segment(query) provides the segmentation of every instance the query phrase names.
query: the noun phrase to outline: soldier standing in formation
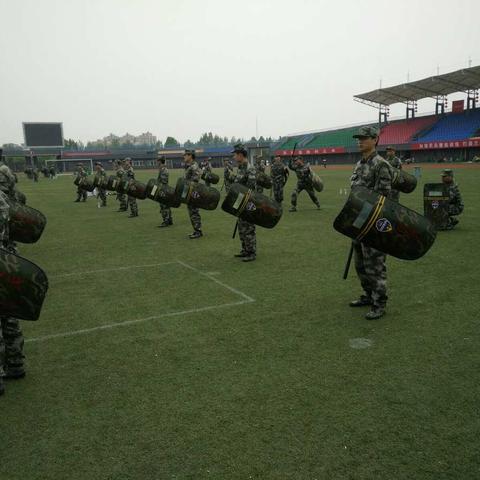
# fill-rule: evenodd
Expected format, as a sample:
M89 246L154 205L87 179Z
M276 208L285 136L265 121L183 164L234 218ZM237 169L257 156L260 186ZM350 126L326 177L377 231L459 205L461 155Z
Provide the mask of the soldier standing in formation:
M169 181L169 172L165 164L165 156L160 156L157 161L159 165L159 171L157 179L159 185L168 185ZM167 227L173 225L172 215L171 212L171 208L161 203L160 204L160 211L163 221L159 227Z
M127 203L130 207L131 212L128 218L138 217L138 207L137 202L135 197L128 195L128 201ZM125 158L125 172L126 178L130 181L135 180L135 176L133 167L130 158Z
M229 191L232 183L233 183L234 171L232 163L228 159L224 159L223 163L224 165L224 178L223 185L225 188L227 195Z
M285 185L288 180L289 175L289 171L287 167L283 164L281 157L277 155L272 158L272 162L270 176L271 174L272 179L274 198L278 203L282 203L284 198L283 191Z
M208 157L208 158L202 161L200 165L201 171L201 178L205 181L205 185L210 188L211 184L208 179L212 171L211 158L212 157Z
M121 160L116 160L116 176L121 182L125 177L124 162ZM120 205L118 211L119 212L123 212L127 211L128 207L126 196L127 195L123 194L117 193L116 199L119 201Z
M185 170L184 177L187 182L192 182L199 183L201 175L201 170L198 164L195 160L195 150L185 150L184 157L184 166ZM191 223L194 230L189 236L190 239L195 239L203 237L200 213L198 208L192 207L189 204L187 207Z
M98 207L107 207L107 198L106 189L104 188L97 187L97 201L99 201ZM106 179L107 175L101 163L97 162L95 166L96 173L95 174L96 178L103 183Z
M24 340L18 319L0 316L0 395L4 393L5 388L4 379L18 379L25 377L23 346L24 348ZM8 199L16 200L15 187L15 178L7 165L0 165L0 247L12 253L17 253L16 246L14 242L9 239L9 206Z
M353 244L354 252L355 268L364 292L359 299L350 302L351 307L371 306L371 311L366 314L366 318L370 320L381 318L385 313L387 298L387 287L386 254L354 240ZM392 179L392 171L390 165L377 153L376 148L378 143L379 133L377 128L367 126L360 128L353 138L357 139L362 158L356 165L351 180L351 188L362 186L388 197L391 191Z
M291 207L288 211L293 212L297 211L297 201L299 193L303 190L307 191L308 194L314 204L320 209L320 203L314 192L310 164L304 162L303 157L297 156L293 162L290 158L289 164L289 168L297 174L297 185L291 196Z
M82 188L79 185L77 188L77 198L74 202L86 202L87 198L87 191ZM83 166L84 165L80 163L76 165L78 166L77 170L76 175L80 177L85 178L87 177L87 174Z
M395 148L392 146L386 146L386 156L385 160L394 168L401 170L402 168L402 163L400 159L395 154ZM388 198L398 203L399 199L400 192L397 190L392 188L392 189Z
M261 155L257 155L256 157L255 155L255 161L254 163L256 174L262 173L264 174L266 169L266 165ZM256 187L256 191L259 193L263 193L263 187L257 184Z
M248 153L245 147L241 144L236 144L232 152L238 167L237 172L234 178L234 183L239 183L254 191L256 186L256 175L257 171L255 167L249 166L248 161ZM235 255L235 257L241 258L243 262L248 262L256 260L256 233L255 224L251 223L240 218L238 218L238 230L242 248L240 253Z
M454 174L452 169L444 169L442 172L442 181L447 187L449 199L448 211L449 217L448 222L445 229L450 230L454 228L459 222L458 218L455 217L460 214L464 211L464 206L458 185L454 182Z

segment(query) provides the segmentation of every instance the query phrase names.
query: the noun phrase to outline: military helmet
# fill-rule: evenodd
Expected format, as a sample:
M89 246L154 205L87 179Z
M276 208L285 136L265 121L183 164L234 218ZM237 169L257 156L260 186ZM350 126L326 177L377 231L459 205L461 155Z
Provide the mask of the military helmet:
M353 136L353 138L363 138L367 137L372 138L378 138L379 136L379 131L376 127L372 126L361 126Z

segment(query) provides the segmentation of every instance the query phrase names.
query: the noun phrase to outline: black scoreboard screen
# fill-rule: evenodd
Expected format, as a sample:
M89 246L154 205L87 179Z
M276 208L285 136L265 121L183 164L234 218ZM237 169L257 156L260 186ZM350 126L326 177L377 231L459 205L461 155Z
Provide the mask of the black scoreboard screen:
M63 130L62 123L28 123L24 122L23 124L25 147L63 147Z

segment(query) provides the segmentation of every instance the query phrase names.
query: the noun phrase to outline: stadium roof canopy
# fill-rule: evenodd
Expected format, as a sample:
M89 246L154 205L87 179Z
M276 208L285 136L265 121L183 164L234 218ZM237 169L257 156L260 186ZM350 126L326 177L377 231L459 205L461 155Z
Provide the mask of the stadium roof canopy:
M429 77L424 79L395 86L386 88L382 88L362 94L355 95L354 99L359 102L373 104L388 106L397 103L404 103L418 100L430 97L434 98L458 92L475 90L480 88L480 66L468 68L441 75Z

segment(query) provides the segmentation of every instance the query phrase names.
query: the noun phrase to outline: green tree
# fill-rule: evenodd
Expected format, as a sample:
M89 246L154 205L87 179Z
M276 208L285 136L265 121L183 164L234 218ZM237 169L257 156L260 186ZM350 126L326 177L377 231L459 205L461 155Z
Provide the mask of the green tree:
M166 140L165 141L164 146L167 148L180 146L180 144L174 137L168 136Z

